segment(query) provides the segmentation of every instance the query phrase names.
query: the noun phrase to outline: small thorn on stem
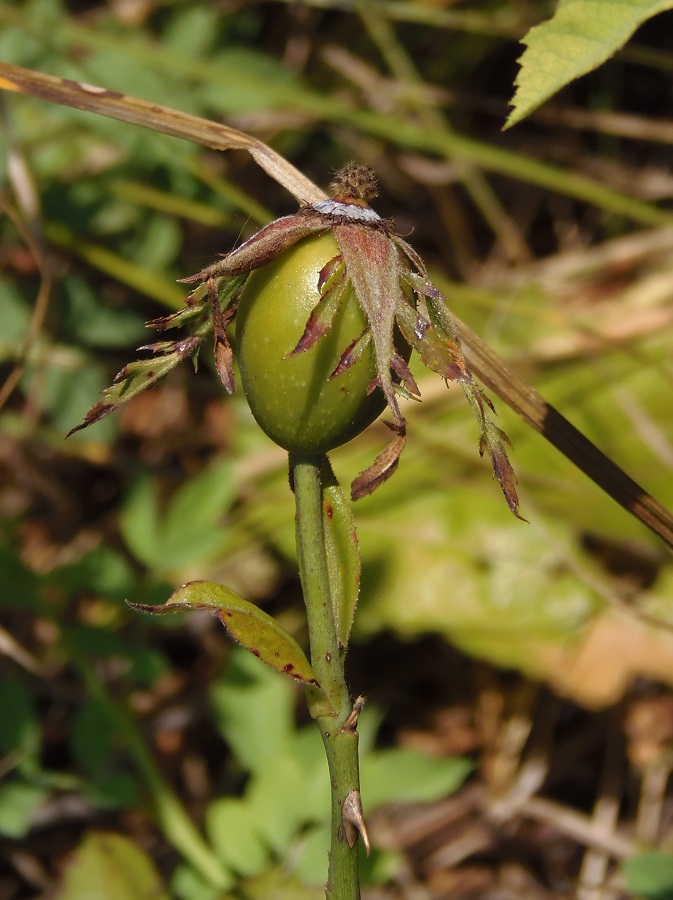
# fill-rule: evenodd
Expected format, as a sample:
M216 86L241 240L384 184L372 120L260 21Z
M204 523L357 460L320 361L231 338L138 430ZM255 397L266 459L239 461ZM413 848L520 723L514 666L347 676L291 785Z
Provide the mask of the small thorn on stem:
M353 732L356 730L360 715L364 706L366 701L364 696L359 696L355 701L353 705L352 710L349 716L341 730L341 732Z
M345 798L342 807L342 820L344 827L346 839L351 850L355 845L359 835L361 837L368 857L371 849L366 825L364 820L360 792L353 789Z

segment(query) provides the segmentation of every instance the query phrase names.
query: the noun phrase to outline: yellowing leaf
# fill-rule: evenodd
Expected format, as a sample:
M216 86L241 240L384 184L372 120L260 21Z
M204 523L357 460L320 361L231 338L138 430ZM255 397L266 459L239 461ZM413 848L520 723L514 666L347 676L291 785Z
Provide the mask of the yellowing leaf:
M163 606L128 603L133 609L154 614L163 614L187 610L211 609L216 613L231 636L249 651L276 670L290 676L303 684L317 686L317 682L310 664L299 644L278 622L258 607L242 598L226 586L204 581L194 581L180 587Z
M512 103L514 108L505 125L509 127L522 119L568 83L598 67L619 49L642 23L659 12L673 8L673 0L578 0L560 0L555 15L549 20L531 29L523 40L526 48L520 60L521 69L515 82L516 90Z
M60 896L62 900L151 900L167 900L168 894L163 888L160 877L149 857L129 839L119 834L99 832L89 834L82 842L69 862Z

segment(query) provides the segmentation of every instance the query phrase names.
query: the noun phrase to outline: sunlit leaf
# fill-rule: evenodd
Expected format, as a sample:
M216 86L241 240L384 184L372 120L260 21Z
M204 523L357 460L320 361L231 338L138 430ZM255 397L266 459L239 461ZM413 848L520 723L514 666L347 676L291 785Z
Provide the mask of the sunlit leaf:
M222 862L241 875L249 876L258 874L265 869L269 861L269 854L263 843L261 835L257 833L254 809L241 798L225 797L214 801L209 805L206 818L206 828L209 839L218 857Z
M457 790L474 767L471 761L459 758L436 759L407 748L392 748L367 755L362 761L361 781L363 801L369 810L387 802L427 802L438 799Z
M673 8L672 0L559 0L555 15L549 20L531 29L523 39L526 49L520 59L521 69L515 81L516 90L512 103L514 108L507 121L507 128L520 121L564 86L601 65L623 45L643 22L657 13Z
M66 871L63 887L58 896L63 900L168 900L168 895L150 857L133 841L119 834L98 832L88 834L70 859Z
M647 900L669 900L673 895L673 856L662 852L646 852L627 860L623 862L622 869L628 890Z
M258 607L242 598L226 586L204 581L193 581L179 588L164 605L158 606L130 603L131 608L153 614L165 614L179 611L209 609L215 612L233 638L256 656L273 668L307 685L318 684L307 658L296 640L274 619Z
M43 787L16 781L6 781L0 785L0 835L15 839L23 838L29 830L32 818L42 804L48 797L48 791Z

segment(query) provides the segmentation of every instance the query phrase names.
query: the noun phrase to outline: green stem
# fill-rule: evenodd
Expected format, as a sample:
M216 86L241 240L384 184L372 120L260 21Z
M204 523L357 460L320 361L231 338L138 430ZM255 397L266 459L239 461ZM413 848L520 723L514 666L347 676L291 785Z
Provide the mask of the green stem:
M360 803L357 722L360 705L351 703L344 675L345 646L339 643L328 577L323 514L323 486L321 478L322 457L297 457L290 455L290 471L295 494L297 551L308 624L311 662L316 677L330 703L331 711L327 716L309 692L308 702L322 734L328 763L331 786L331 843L326 900L360 900L358 864L358 835L367 841Z

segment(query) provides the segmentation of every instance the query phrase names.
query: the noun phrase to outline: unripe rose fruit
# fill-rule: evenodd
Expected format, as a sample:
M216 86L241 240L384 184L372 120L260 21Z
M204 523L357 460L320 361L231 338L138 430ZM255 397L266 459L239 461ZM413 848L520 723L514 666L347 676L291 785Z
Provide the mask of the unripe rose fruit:
M376 376L375 360L370 348L349 368L328 382L343 352L364 331L367 322L350 287L330 330L306 351L288 358L302 336L309 316L319 299L318 278L322 267L340 252L331 233L323 233L303 240L268 264L252 272L241 294L236 325L239 364L244 391L256 421L272 440L290 452L300 455L313 455L327 452L347 442L374 421L386 406L382 392L377 389L368 395L366 389Z

